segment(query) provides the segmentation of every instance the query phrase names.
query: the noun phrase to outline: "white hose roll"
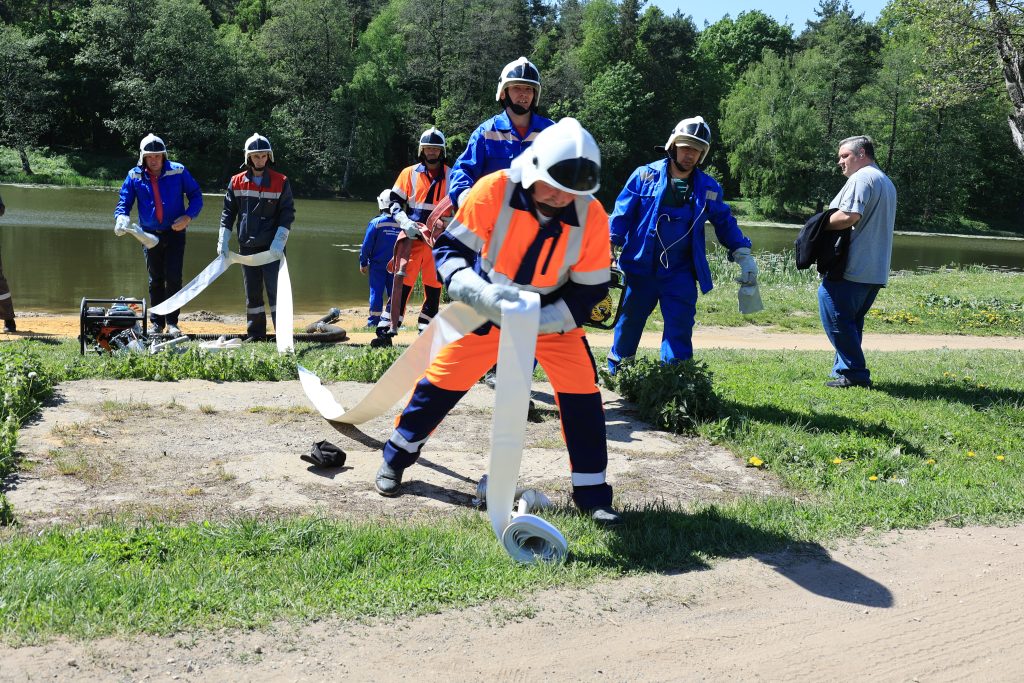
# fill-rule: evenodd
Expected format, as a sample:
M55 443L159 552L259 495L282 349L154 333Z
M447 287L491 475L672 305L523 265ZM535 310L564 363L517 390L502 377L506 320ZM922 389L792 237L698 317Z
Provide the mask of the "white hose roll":
M503 546L512 559L525 565L538 562L557 563L564 561L568 550L567 542L559 530L544 519L530 514L514 515L500 537Z

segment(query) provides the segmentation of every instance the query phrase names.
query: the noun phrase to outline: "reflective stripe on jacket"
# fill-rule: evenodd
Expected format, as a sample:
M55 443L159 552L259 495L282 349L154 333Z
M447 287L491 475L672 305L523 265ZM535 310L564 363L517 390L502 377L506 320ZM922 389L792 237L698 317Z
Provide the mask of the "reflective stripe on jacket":
M452 224L435 245L435 257L439 273L446 284L458 269L472 267L490 282L515 285L521 289L540 293L542 306L563 299L577 325L588 319L592 309L607 294L610 277L610 257L608 243L608 216L599 202L591 196L577 197L545 226L538 221L530 192L509 178L507 171L500 171L484 177L475 184L464 206L459 209Z
M237 218L240 253L250 254L266 250L274 239L278 227L291 228L295 213L291 186L286 176L271 169L265 169L262 183L256 183L250 171L239 173L232 177L226 190L220 226L232 230Z
M624 273L636 275L652 275L658 264L659 252L665 247L659 242L658 219L662 213L661 204L669 179L668 158L636 168L617 198L610 220L611 243L623 248L619 258L619 266ZM693 270L702 293L708 293L714 287L707 259L704 227L707 220L713 224L717 240L731 252L738 248L751 246L750 240L742 233L727 203L723 202L721 186L711 177L699 169L695 169L691 177L693 188L689 221L692 226L691 239Z
M170 230L172 224L183 215L188 215L194 220L202 210L203 204L202 194L198 184L182 164L165 160L163 170L157 181L161 200L163 220L157 221L153 190L148 174L141 166L136 166L129 171L121 188L114 216L123 215L130 215L134 203L138 201L138 223L144 229L151 232L158 232ZM187 209L185 205L186 197L188 201Z
M512 160L531 144L539 132L552 125L552 121L535 113L531 115L529 130L522 138L509 119L505 111L482 123L472 134L464 151L452 167L448 193L456 207L459 195L481 178L496 171L508 169Z
M392 195L398 195L402 201L407 202L409 209L407 215L412 221L422 222L426 219L443 197L447 194L448 182L451 170L448 166L443 166L440 178L435 182L428 172L425 164L417 164L403 169L398 177L392 190Z

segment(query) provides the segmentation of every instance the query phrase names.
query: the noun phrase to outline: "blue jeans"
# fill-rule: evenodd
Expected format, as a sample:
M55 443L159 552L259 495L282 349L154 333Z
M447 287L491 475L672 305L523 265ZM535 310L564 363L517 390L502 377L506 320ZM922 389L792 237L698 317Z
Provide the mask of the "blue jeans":
M855 383L870 383L870 378L862 348L864 320L882 285L859 283L846 280L825 280L820 283L818 294L820 316L825 332L836 352L832 377L843 376Z

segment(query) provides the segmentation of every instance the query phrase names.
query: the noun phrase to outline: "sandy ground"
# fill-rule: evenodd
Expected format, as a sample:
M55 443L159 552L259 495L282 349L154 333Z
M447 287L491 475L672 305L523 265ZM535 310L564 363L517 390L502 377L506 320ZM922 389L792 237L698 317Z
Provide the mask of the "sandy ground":
M693 343L695 349L716 348L785 349L800 350L831 350L824 333L791 333L775 331L751 325L740 327L707 327L698 325L694 331ZM865 335L864 349L874 351L908 351L947 348L954 349L997 349L1024 350L1024 337L987 337L956 335L869 334ZM18 333L12 334L0 333L0 341L39 334L77 338L79 331L79 316L27 312L17 314ZM245 321L239 316L222 316L203 311L182 314L181 329L187 334L245 334ZM343 309L341 321L334 323L347 331L348 339L345 343L366 344L374 337L373 331L365 327L366 309ZM611 347L611 333L588 328L587 334L593 346L603 348ZM641 339L641 348L657 348L661 344L660 332L646 332ZM314 315L297 315L294 329L300 333L320 316ZM397 339L399 344L409 344L415 339L416 331L405 327Z
M579 681L876 680L888 681L1021 680L1024 662L1018 643L1024 632L1020 598L1024 591L1024 527L1004 529L937 529L872 536L834 548L794 547L778 554L730 559L687 573L630 577L576 590L557 590L418 618L384 622L279 623L258 631L189 632L166 638L144 636L81 642L59 639L36 647L0 647L0 681L214 680L218 681L563 680ZM28 534L55 523L88 524L116 515L184 521L238 516L315 513L344 518L453 514L472 508L477 479L485 472L493 392L481 385L474 388L433 435L402 496L386 500L372 490L372 480L393 415L339 432L311 411L297 382L239 384L186 381L171 383L95 380L61 384L43 412L19 433L20 472L1 484ZM608 473L619 503L721 501L741 495L785 495L769 473L744 467L739 457L707 442L660 432L637 420L629 405L605 393L610 455ZM544 491L560 504L568 500L568 468L549 385L534 386L537 414L528 425L521 483ZM329 439L348 452L343 468L312 469L298 458L315 440ZM806 348L789 334L782 341L746 328L720 331L740 347L756 341L765 348ZM18 328L68 329L77 334L77 318L23 317ZM341 404L350 405L367 390L363 384L337 383L330 387ZM240 321L185 321L185 332L198 332L201 325L242 325ZM927 348L970 341L973 337L929 338ZM900 335L891 349L927 341Z

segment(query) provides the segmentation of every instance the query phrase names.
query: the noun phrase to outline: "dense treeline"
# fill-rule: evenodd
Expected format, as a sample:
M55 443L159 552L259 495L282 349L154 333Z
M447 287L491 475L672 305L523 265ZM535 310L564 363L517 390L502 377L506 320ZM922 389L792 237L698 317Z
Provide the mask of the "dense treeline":
M676 120L699 113L711 122L716 139L707 163L731 196L746 195L766 215L792 215L832 197L842 181L835 169L836 142L852 134L869 133L879 142L879 161L900 189L900 223L1019 217L1024 204L1023 161L1011 131L1013 90L991 28L1000 20L1004 39L1015 39L1023 12L1013 4L959 0L892 0L876 23L868 22L845 0L821 0L815 19L799 30L752 10L699 29L685 14L670 16L640 0L94 0L0 0L0 145L18 149L27 168L29 148L68 147L129 154L141 136L156 131L206 184L219 185L239 165L241 142L255 130L270 136L299 192L372 196L414 157L416 134L433 124L447 133L452 154L459 153L476 124L497 112L494 93L500 67L522 54L531 58L543 72L542 112L553 118L575 115L596 135L604 153L604 200L614 196L633 166L653 158Z

